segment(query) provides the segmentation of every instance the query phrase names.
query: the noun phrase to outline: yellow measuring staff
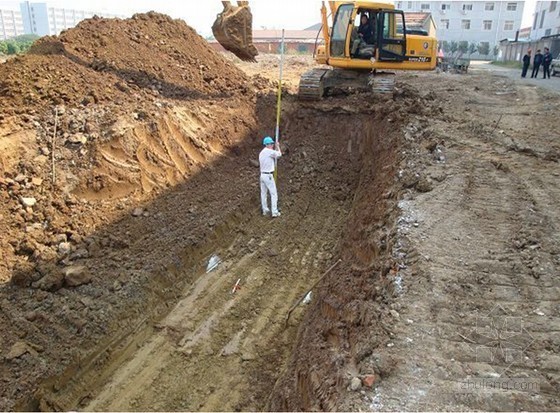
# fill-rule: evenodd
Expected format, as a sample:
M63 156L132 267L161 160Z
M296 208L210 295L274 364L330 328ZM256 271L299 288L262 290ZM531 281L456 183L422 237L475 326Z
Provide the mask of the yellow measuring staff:
M281 52L280 69L279 80L278 85L277 108L277 114L275 134L275 142L277 146L279 142L279 134L281 115L282 86L283 69L284 55L284 35L285 31L282 28L282 34L281 47L280 54ZM275 159L275 167L273 176L276 183L277 181L278 174L277 159Z

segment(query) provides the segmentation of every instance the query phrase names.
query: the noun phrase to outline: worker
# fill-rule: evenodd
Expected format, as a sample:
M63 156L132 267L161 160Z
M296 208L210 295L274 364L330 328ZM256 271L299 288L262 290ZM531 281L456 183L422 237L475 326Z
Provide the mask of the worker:
M360 36L363 40L366 44L373 44L374 42L373 29L369 19L367 15L362 13L361 17L361 21L358 30L359 37Z
M537 78L539 70L543 60L543 56L540 49L538 49L537 52L534 57L533 62L533 69L532 73L531 78Z
M532 50L530 49L528 49L526 54L523 57L523 65L521 77L524 78L526 77L530 64Z
M552 56L548 47L545 47L544 49L543 62L542 60L543 70L543 78L545 79L548 77L550 80L550 66L553 60Z
M276 160L282 156L282 154L278 142L275 142L271 137L267 136L263 140L264 147L260 153L259 157L260 173L260 180L261 198L262 212L265 216L272 212L272 217L279 217L280 213L277 205L278 201L278 197L276 185L274 177L275 166ZM268 193L270 193L271 201L271 209L268 208Z
M353 41L351 51L351 55L356 57L360 54L358 53L365 45L374 43L373 28L366 14L362 14L361 17L360 24L357 31L357 37Z

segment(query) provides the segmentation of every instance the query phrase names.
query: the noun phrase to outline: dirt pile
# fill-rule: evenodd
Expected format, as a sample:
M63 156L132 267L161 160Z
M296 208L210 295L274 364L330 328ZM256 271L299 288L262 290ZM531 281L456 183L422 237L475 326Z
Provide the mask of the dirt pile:
M183 22L157 13L136 15L126 20L93 18L82 22L75 28L64 32L58 37L46 37L39 40L32 48L29 55L17 58L2 67L2 79L0 86L2 120L14 114L32 115L46 106L52 108L53 104L63 104L73 106L88 106L100 103L106 104L118 113L123 112L122 104L141 105L152 103L158 98L188 99L225 97L247 92L247 78L242 72L211 49L202 37Z
M12 60L0 67L0 155L2 199L2 231L5 235L0 242L5 258L0 266L0 280L6 280L21 256L26 267L30 262L67 258L80 251L79 256L84 256L83 237L100 222L99 206L87 203L118 198L132 204L155 189L163 189L181 182L215 157L220 155L253 127L254 105L259 90L268 86L261 80L251 83L243 72L211 49L205 41L183 22L157 13L136 15L128 20L92 18L57 37L46 37L36 43L29 54ZM104 217L115 212L115 206L106 205ZM59 245L72 242L70 250ZM31 280L22 280L21 285L28 285Z

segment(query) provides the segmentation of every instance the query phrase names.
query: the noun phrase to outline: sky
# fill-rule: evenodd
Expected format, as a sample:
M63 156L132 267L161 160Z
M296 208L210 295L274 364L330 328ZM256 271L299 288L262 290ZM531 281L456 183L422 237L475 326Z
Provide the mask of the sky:
M144 12L153 10L167 14L175 18L182 18L201 35L206 36L211 35L211 26L216 16L222 9L221 0L183 0L179 1L135 0L97 0L93 2L89 0L53 0L47 2L51 5L61 7L129 15L138 12ZM319 22L321 2L320 0L252 0L250 3L254 18L254 28L283 29L303 29ZM536 0L525 0L525 6L522 27L526 27L531 25ZM0 0L0 8L19 9L19 1L6 1Z

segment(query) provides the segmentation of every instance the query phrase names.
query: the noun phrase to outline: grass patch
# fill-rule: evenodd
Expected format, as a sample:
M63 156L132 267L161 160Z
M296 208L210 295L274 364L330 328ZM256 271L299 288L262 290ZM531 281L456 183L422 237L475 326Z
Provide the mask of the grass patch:
M498 66L514 69L521 69L522 67L522 63L517 61L508 61L504 62L500 61L492 61L491 64Z

